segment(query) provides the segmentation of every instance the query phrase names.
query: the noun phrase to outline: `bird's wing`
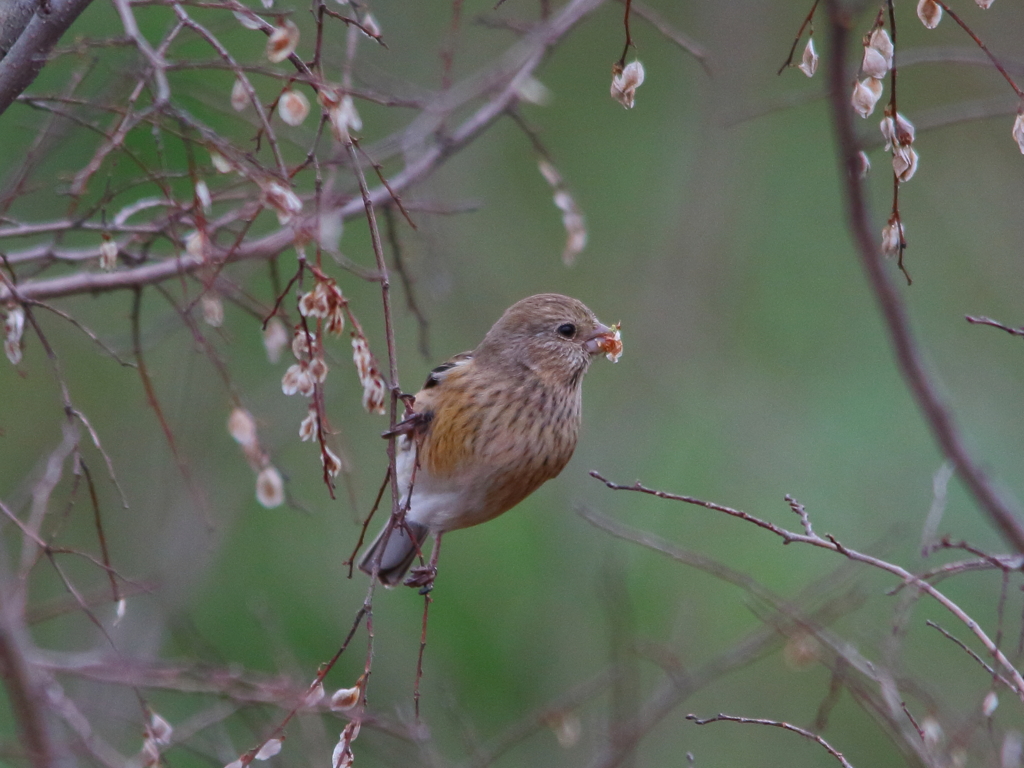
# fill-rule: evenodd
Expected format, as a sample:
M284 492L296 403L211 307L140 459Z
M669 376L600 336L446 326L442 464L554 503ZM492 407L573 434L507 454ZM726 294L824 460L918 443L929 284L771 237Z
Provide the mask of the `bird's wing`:
M426 430L433 417L434 407L437 393L433 390L455 369L471 361L473 356L471 351L466 351L455 355L431 371L422 389L413 397L413 405L406 416L391 429L381 435L385 438L404 435L411 437L422 435Z
M468 351L455 355L445 362L433 369L428 376L422 390L431 389L443 381L452 370L473 360L473 351ZM417 394L417 399L421 396Z

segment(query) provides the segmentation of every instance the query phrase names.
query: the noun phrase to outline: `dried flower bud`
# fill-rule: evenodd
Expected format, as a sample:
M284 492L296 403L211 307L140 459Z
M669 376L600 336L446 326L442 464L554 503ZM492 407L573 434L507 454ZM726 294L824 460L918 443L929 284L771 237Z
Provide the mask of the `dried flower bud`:
M917 7L917 15L927 29L935 29L941 20L943 11L941 6L933 0L920 0Z
M205 322L212 327L221 327L224 320L224 309L221 297L212 291L208 291L202 296L200 301L203 317Z
M944 737L944 732L942 727L938 720L931 716L925 716L921 722L921 728L923 741L926 747L930 750L936 749L941 743Z
M362 130L362 121L354 105L351 95L345 94L338 105L329 109L328 114L334 136L340 143L346 143L350 141L350 132Z
M343 333L345 326L345 315L343 305L337 304L332 309L327 319L325 326L325 330L329 333L339 336Z
M212 206L212 201L209 189L205 181L201 179L195 183L195 195L205 213L209 213Z
M582 725L579 717L574 711L562 711L549 714L545 718L545 722L552 730L560 746L565 749L571 748L578 743L582 733Z
M323 446L321 453L321 462L325 467L329 475L333 477L338 475L342 468L341 460L333 452L329 447Z
M315 405L310 404L307 415L300 424L299 433L301 441L319 441L319 419Z
M529 75L526 75L519 78L515 85L516 96L522 101L540 106L545 106L551 103L552 97L551 91L539 80Z
M989 691L984 698L982 705L982 712L985 718L990 718L997 708L999 703L998 695L993 691Z
M151 711L150 714L150 721L148 729L148 737L152 739L156 744L163 746L170 744L173 733L173 728L168 721L156 713Z
M1024 153L1024 113L1018 113L1013 126L1012 135L1022 153Z
M356 739L360 730L360 720L354 720L347 725L341 733L332 755L332 768L351 768L353 761L353 755L351 747L352 742Z
M857 166L856 169L855 174L858 179L864 179L870 170L871 166L870 160L867 154L863 151L859 151L856 157Z
M281 354L285 346L289 345L289 335L283 323L277 317L273 317L268 322L263 332L263 341L269 363L275 364L280 360Z
M309 336L301 325L296 327L291 343L292 351L297 360L307 360L320 354L320 346L318 340L311 333Z
M308 363L303 361L290 366L285 373L282 379L282 390L283 394L288 395L300 394L307 397L311 396L314 392L315 386L314 379L310 374L308 368Z
M296 49L300 35L298 27L291 20L287 19L280 21L268 38L266 49L266 56L271 63L278 63L288 58Z
M298 126L304 121L309 112L310 106L308 100L304 94L298 91L291 89L287 89L281 96L279 100L279 112L283 121L287 124L293 126Z
M278 754L282 748L282 739L276 738L272 738L265 742L259 749L254 757L255 760L264 761Z
M308 370L309 374L316 383L323 383L328 372L328 366L322 357L315 357L308 362Z
M977 5L981 8L987 10L992 4L994 0L976 0Z
M864 74L877 79L883 78L889 70L889 68L882 53L870 46L865 46L861 67Z
M627 65L619 72L613 71L613 78L610 91L612 97L626 108L631 109L634 105L636 89L643 83L645 75L643 66L640 61L636 60Z
M882 81L872 77L868 77L861 81L857 82L854 87L851 102L854 109L861 117L865 118L872 114L876 104L882 94Z
M298 214L302 212L302 202L295 193L276 181L270 181L263 189L263 196L266 205L274 209L281 225L286 225Z
M243 111L250 102L248 90L242 79L236 78L232 88L230 100L232 108L236 111Z
M273 465L266 465L258 474L256 480L256 498L259 504L265 508L271 509L281 506L284 501L284 493L283 480L279 471Z
M905 246L905 234L902 222L894 215L889 220L887 224L882 231L881 248L883 255L891 257L897 256L901 252Z
M815 49L813 41L813 37L809 37L801 58L801 62L798 68L809 78L815 74L819 61L819 57Z
M361 685L359 681L354 687L342 689L338 689L332 696L330 702L330 709L337 711L344 711L353 709L358 705L361 697Z
M214 149L210 149L209 152L212 164L216 171L222 174L230 173L234 168L234 167L230 160Z
M254 418L248 410L237 406L231 411L227 424L228 432L233 439L244 448L254 448L258 443L257 426Z
M893 168L896 176L900 182L907 182L916 172L918 161L918 155L912 147L906 146L897 146L893 153Z
M868 46L876 51L882 56L885 63L886 71L892 67L894 52L894 47L887 31L883 28L879 27L873 31L869 39Z
M362 402L365 410L370 413L381 414L385 413L385 397L386 387L364 337L354 334L352 338L353 358L359 377L364 389Z
M186 235L185 242L186 253L195 258L200 259L205 259L210 249L210 242L204 231L197 230Z
M897 112L894 123L894 136L895 140L899 145L908 146L914 142L916 133L913 124L900 113Z
M102 242L99 251L99 264L102 270L111 271L116 267L119 249L117 243L110 238L109 234L104 233Z
M365 12L361 21L361 25L366 34L367 34L374 39L378 39L381 34L381 30L377 21L373 15L369 12Z
M303 705L307 707L315 707L320 701L324 699L325 695L324 687L322 681L316 681L309 688L303 698Z
M322 108L327 110L340 105L342 97L341 92L336 88L324 85L319 87L317 91L318 101Z
M330 310L328 293L324 285L321 281L317 281L312 291L300 295L298 303L298 309L301 315L308 317L326 318Z
M4 332L5 336L4 347L6 356L13 365L18 365L22 359L22 337L24 328L25 314L23 307L19 306L8 307L4 325Z

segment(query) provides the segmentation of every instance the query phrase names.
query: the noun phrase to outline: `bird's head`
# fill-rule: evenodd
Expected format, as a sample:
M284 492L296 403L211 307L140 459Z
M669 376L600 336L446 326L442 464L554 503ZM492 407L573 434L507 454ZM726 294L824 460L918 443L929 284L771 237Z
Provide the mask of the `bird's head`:
M605 351L615 360L621 349L617 328L611 328L599 322L593 312L578 300L558 294L539 294L524 299L511 306L493 326L475 353L473 357L487 357L514 365L525 365L545 377L552 376L577 385L593 356Z

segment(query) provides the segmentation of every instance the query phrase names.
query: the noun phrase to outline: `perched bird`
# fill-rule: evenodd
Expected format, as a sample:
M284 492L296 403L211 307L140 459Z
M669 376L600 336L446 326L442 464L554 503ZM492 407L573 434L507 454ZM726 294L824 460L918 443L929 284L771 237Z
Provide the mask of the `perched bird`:
M422 390L415 395L411 413L388 435L398 434L397 468L401 501L409 503L401 526L389 521L362 557L358 566L390 587L400 583L430 533L436 534L435 555L442 533L483 523L512 508L546 481L558 475L570 459L576 446L581 418L581 383L593 356L604 351L614 362L621 352L618 329L603 325L581 301L557 294L540 294L518 301L502 315L475 350L454 356L431 372Z

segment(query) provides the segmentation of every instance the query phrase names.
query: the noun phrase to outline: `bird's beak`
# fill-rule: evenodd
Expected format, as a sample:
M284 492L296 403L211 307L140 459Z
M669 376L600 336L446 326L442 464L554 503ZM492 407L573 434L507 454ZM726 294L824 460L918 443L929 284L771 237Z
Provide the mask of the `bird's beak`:
M598 322L592 333L583 340L583 345L589 354L596 355L603 352L613 363L617 361L623 350L618 323L612 328Z

